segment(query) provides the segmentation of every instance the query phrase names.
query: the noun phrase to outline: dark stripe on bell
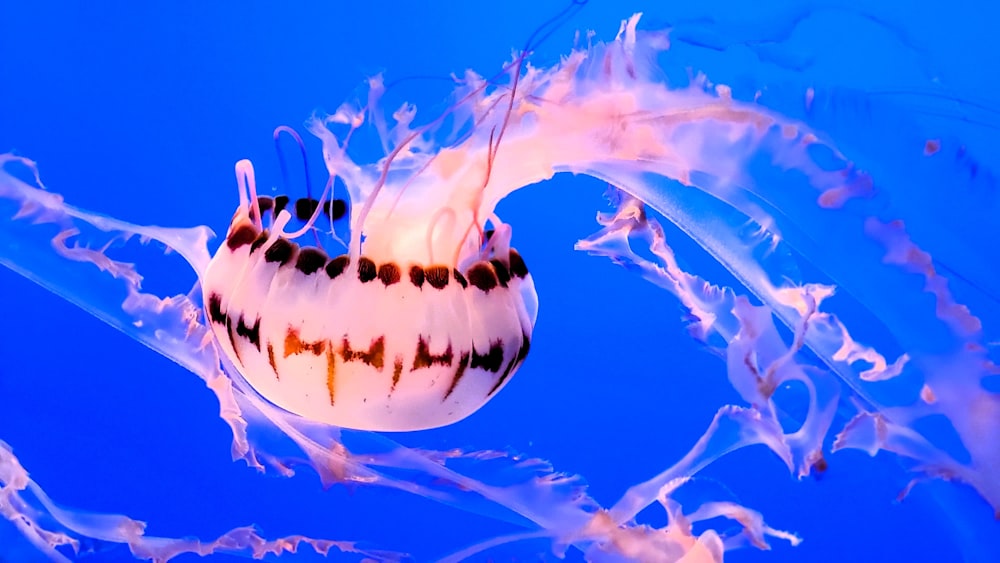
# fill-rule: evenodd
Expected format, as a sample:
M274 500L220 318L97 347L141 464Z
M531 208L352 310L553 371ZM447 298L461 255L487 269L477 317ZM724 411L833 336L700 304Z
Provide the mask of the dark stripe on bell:
M326 266L325 270L330 279L334 279L341 275L347 268L350 262L349 256L345 254L331 260Z
M471 364L470 362L470 367L474 369L480 367L485 370L496 374L501 368L503 361L503 343L501 339L497 339L491 343L489 351L485 354L478 353L473 345Z
M328 343L326 340L320 340L309 342L301 339L299 330L290 327L287 332L285 337L283 358L288 358L289 356L301 354L309 352L316 356L322 355Z
M310 219L319 206L319 201L312 198L300 198L295 201L294 208L294 213L297 219L301 221L306 221Z
M273 345L268 341L267 348L267 354L269 363L272 368L272 370L275 374L276 378L280 380L280 376L278 373L278 369L276 363Z
M385 337L382 336L372 341L367 352L358 351L352 349L349 341L345 336L341 350L341 357L346 362L350 362L359 361L374 368L378 371L382 371L384 364L385 342Z
M383 283L385 286L389 286L399 282L401 277L399 268L393 263L386 263L379 266L377 276Z
M435 365L450 366L453 360L453 353L450 341L443 353L435 355L430 352L429 344L423 335L418 336L418 342L411 371L429 368Z
M500 286L507 287L511 277L507 266L497 259L490 260L490 262L494 267Z
M269 237L269 231L265 228L257 237L252 243L250 253L252 254L265 244Z
M458 269L454 269L453 274L456 280L462 287L464 289L468 287L468 283L464 275L461 274Z
M260 210L261 215L268 211L272 209L274 205L274 201L271 197L267 196L257 196L258 205L258 209Z
M229 249L234 251L242 246L250 244L257 238L258 232L257 228L249 224L244 224L230 234L226 242Z
M265 261L269 263L278 263L282 266L288 263L294 257L298 250L298 245L284 238L279 236L270 247L267 248L264 255Z
M447 391L444 396L446 400L452 393L462 378L469 364L470 358L470 354L467 352L462 354L457 368L454 375L451 383Z
M323 211L324 215L335 221L345 216L347 211L347 205L345 201L341 199L335 199L333 200L328 200L323 202Z
M296 262L295 267L305 275L311 275L324 267L328 260L327 254L319 248L313 247L305 247L300 249Z
M390 394L394 391L400 379L403 369L403 360L402 356L397 356L394 360L394 365L393 370L392 381L390 390Z
M225 324L230 343L236 357L236 363L242 366L242 360L240 356L239 350L236 345L235 337L235 333L231 317L227 315L226 317Z
M522 344L518 351L516 358L518 362L523 362L527 356L530 349L530 337L526 334L522 333Z
M418 288L421 288L425 280L425 273L423 268L417 265L412 265L409 271L409 277L412 284Z
M522 333L522 343L515 357L511 359L502 375L487 394L487 397L492 396L504 383L511 374L522 364L528 353L530 348L530 339L527 334Z
M469 282L475 287L487 293L499 284L496 274L492 266L485 262L477 262L467 272Z
M286 208L290 200L287 195L280 195L274 198L274 214L277 215Z
M261 322L259 316L256 320L253 326L248 327L245 323L244 316L241 314L238 320L236 330L236 334L241 337L245 338L260 351L260 335L259 331Z
M433 287L437 289L443 289L449 284L449 269L444 266L432 266L424 269L425 280Z
M221 307L221 296L216 293L212 293L209 297L208 308L209 318L212 322L223 325L226 324L226 316Z
M514 370L516 366L516 357L510 360L502 374L498 379L494 385L487 394L487 398L488 397L492 396L503 384Z
M377 276L377 269L375 264L371 259L364 257L359 258L358 273L358 278L363 284L374 280Z
M518 278L522 279L527 276L528 270L524 261L520 254L516 250L512 249L509 252L510 274Z

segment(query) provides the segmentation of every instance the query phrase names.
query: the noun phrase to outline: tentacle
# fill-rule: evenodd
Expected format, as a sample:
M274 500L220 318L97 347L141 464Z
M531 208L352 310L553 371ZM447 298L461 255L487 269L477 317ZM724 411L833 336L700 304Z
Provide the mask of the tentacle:
M235 171L239 189L240 205L240 209L247 209L247 212L253 223L258 229L262 229L262 221L256 188L255 173L252 163L247 159L242 159L235 164Z

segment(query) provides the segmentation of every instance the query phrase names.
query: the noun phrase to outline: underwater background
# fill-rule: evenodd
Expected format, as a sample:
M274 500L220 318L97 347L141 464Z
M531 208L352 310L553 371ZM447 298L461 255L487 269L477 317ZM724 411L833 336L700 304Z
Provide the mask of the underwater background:
M281 181L270 132L279 124L297 127L317 109L332 111L374 73L385 72L388 80L413 76L391 93L396 103L408 99L432 115L447 105L448 75L471 68L487 75L500 68L540 24L567 5L561 0L370 2L4 2L0 26L0 152L11 150L37 161L47 186L78 206L140 224L175 226L207 225L221 235L237 203L232 163L251 158L262 187ZM214 537L236 526L255 524L266 537L295 534L349 540L430 560L516 527L401 492L379 488L335 486L326 492L309 470L289 479L259 473L230 459L230 430L219 418L217 401L197 377L15 273L0 269L0 434L38 483L60 504L98 512L121 513L148 522L148 535ZM558 470L584 476L592 496L605 505L685 455L722 405L741 401L726 379L725 365L689 337L676 299L624 269L572 249L575 242L597 230L595 213L606 208L603 185L595 179L563 175L504 199L498 211L514 228L514 244L531 267L541 306L530 357L509 386L475 415L451 427L393 437L408 446L438 449L507 448L549 460ZM718 1L682 3L594 0L551 35L531 60L548 65L572 47L576 30L594 30L598 39L613 39L621 19L642 10L642 28L665 27L676 21L711 18L737 42L774 43L771 61L754 60L738 47L718 48L709 40L690 52L690 67L724 83L749 76L766 84L771 67L795 68L803 86L843 85L882 91L914 90L913 69L933 68L958 98L977 101L979 110L908 106L995 161L1000 49L992 42L998 8L985 1L913 4L906 2L831 3ZM1000 530L988 506L966 487L939 482L919 483L901 503L896 500L912 477L893 455L846 450L828 456L826 472L797 481L771 451L758 446L733 453L700 472L696 485L761 512L771 526L799 534L801 546L773 539L771 552L749 548L727 553L731 561L921 561L1000 560ZM166 292L189 288L195 278L178 257L165 257L160 270L145 271L144 288ZM510 546L477 557L499 561L553 558L542 543ZM710 278L728 275L690 242L675 248L693 269ZM121 547L96 545L80 561L128 561L132 557ZM850 126L891 141L895 132L860 112ZM316 178L323 173L318 140L306 138ZM308 548L283 560L314 559ZM984 237L998 232L995 224L983 226ZM237 555L213 555L212 560L238 560ZM17 540L0 532L0 543Z

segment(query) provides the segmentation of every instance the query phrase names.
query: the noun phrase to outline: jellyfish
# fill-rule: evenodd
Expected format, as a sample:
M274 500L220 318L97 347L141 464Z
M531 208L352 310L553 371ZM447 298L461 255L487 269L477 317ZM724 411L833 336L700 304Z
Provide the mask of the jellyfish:
M2 156L0 262L62 296L200 377L218 400L220 416L232 432L232 456L259 470L285 475L307 466L327 485L392 488L512 524L520 530L455 550L447 559L462 560L503 544L544 539L547 551L562 556L573 548L593 560L721 561L726 550L800 538L768 524L760 513L727 499L678 500L703 469L732 451L763 444L798 478L822 472L836 450L886 451L911 462L918 479L943 478L974 491L995 513L1000 499L992 469L1000 465L1000 402L995 385L996 277L989 269L989 237L971 239L959 227L943 240L933 236L939 216L921 213L943 201L899 201L908 184L894 176L889 183L850 156L866 152L863 138L835 135L838 104L859 98L801 88L801 115L784 115L770 106L786 92L726 85L702 74L666 78L659 62L680 44L705 44L699 22L644 32L639 13L623 21L614 40L582 43L551 67L533 67L521 52L493 78L469 72L456 80L453 105L423 124L409 104L387 116L381 105L387 89L380 76L370 79L365 99L310 118L305 128L321 142L327 180L323 192L261 196L250 161L236 163L239 202L226 234L210 252L211 229L140 226L75 207L43 185L41 167L23 156ZM562 474L542 460L503 451L431 450L400 445L385 431L415 431L460 423L502 393L528 355L539 306L525 258L512 248L518 232L496 210L502 199L561 173L591 176L608 185L608 209L598 214L599 231L577 243L577 249L609 259L665 290L684 310L690 335L715 354L742 404L722 406L689 452L673 465L630 488L612 505L597 503L577 476ZM185 552L245 551L259 557L305 547L388 560L406 555L343 541L297 535L268 540L246 526L207 541L146 536L138 520L62 507L47 496L5 444L0 444L0 512L29 544L52 557L68 557L98 543L125 544L134 556L164 560ZM182 256L199 280L187 293L162 295L145 289L141 263L128 257L154 248ZM995 181L976 165L974 189L947 197L948 219L987 216L995 207ZM964 149L928 144L912 161L911 179L948 177L957 167L977 162ZM722 266L728 281L718 283L693 270L674 249L683 235ZM385 153L370 163L352 156L350 140L365 127L375 129ZM653 505L662 509L666 524L649 525L639 516ZM736 532L710 525L721 518L736 522ZM877 107L890 120L893 107Z
M296 199L294 209L305 225L291 232L287 227L293 216L284 206L287 194L268 201L257 197L251 163L241 160L236 170L248 183L221 252L217 252L199 278L216 343L260 394L287 410L315 421L356 429L407 431L445 426L468 416L501 390L526 357L537 312L536 297L525 262L509 243L511 228L495 219L494 230L485 231L477 210L463 205L463 195L439 207L411 204L397 196L388 212L377 207L378 188L351 197L360 209L352 221L350 252L331 259L318 246L299 247L295 239L307 234L322 213L333 221L337 200ZM269 229L264 229L258 217L269 207L277 213Z

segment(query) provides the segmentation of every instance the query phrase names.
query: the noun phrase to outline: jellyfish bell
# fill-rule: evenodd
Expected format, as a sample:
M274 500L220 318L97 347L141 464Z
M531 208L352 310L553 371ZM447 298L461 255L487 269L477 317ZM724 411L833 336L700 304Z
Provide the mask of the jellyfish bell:
M249 160L236 165L241 186L240 203L224 241L210 262L202 280L203 300L215 339L228 360L257 392L277 406L311 420L360 430L407 431L435 428L457 422L477 411L506 385L526 357L537 312L537 297L523 258L509 245L511 229L491 213L492 231L484 231L475 197L445 201L411 196L376 205L373 198L391 199L392 191L373 190L364 200L354 202L352 251L335 257L302 241L326 219L335 222L348 206L342 201L328 198L332 178L321 200L299 198L289 211L289 197L258 198ZM296 218L306 224L294 231L288 225ZM273 218L269 229L262 224L265 212Z

